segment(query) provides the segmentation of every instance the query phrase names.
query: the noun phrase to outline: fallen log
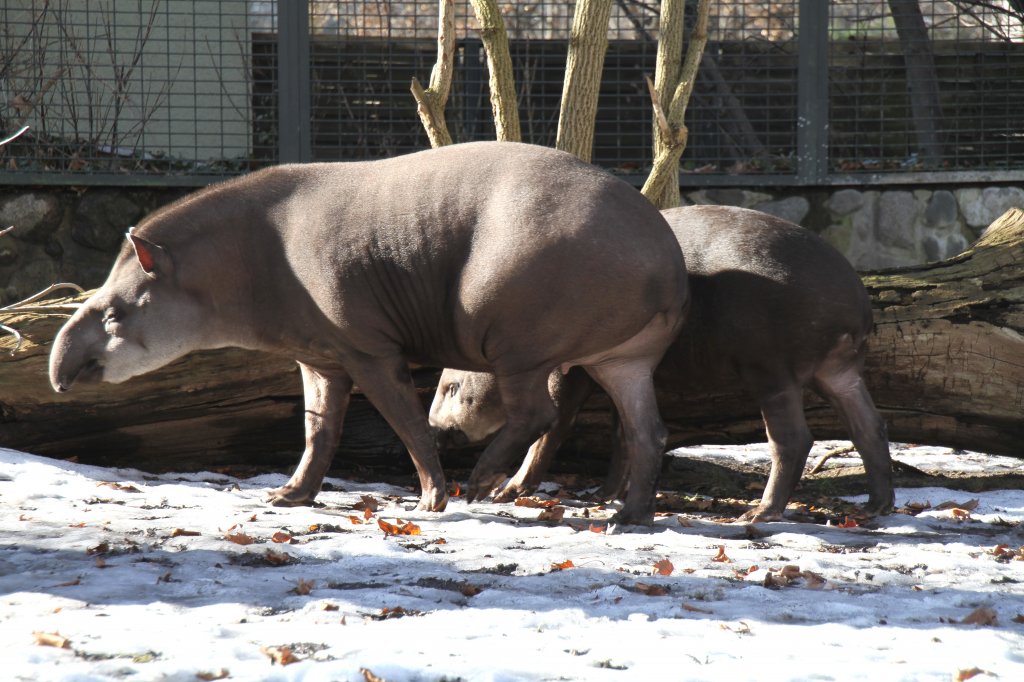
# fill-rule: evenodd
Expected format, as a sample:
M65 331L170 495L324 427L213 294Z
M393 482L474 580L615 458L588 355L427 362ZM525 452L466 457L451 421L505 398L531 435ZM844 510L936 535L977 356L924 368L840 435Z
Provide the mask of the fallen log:
M195 353L153 373L116 385L81 386L66 394L53 393L47 379L48 347L64 319L53 314L77 299L0 311L0 324L20 332L20 344L12 333L0 338L0 445L46 455L159 470L246 464L291 469L302 447L301 385L295 365L290 360L234 349ZM874 305L876 326L867 361L866 378L893 440L976 450L995 454L1024 455L1024 241L1024 211L1012 209L990 226L977 244L953 259L927 265L869 273L863 276ZM763 426L753 402L732 386L709 393L659 391L659 404L674 446L701 443L744 443L764 440ZM407 459L400 442L357 390L346 419L339 459L348 463L390 460L407 467ZM597 395L586 404L567 448L574 453L591 455L608 452L610 416L606 399ZM831 408L809 394L807 416L817 438L845 438ZM424 404L429 402L438 372L424 368L414 373Z

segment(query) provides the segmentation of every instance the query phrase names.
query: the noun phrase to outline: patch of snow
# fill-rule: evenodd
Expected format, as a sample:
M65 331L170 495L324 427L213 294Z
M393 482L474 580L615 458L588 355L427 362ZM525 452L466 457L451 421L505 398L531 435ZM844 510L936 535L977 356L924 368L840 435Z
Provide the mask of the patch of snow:
M856 529L787 521L759 524L754 539L743 525L714 522L698 516L660 516L652 527L602 532L604 511L568 506L562 523L538 522L539 509L452 500L446 513L415 512L415 490L332 479L315 508L272 508L263 501L264 490L285 483L283 473L241 480L214 473L150 475L140 471L86 466L0 449L0 651L6 680L189 680L225 677L247 680L364 680L364 668L385 681L452 680L949 680L961 670L981 669L1004 680L1024 679L1024 561L1013 560L1024 543L1024 490L976 493L940 488L897 489L897 504L928 503L932 507L914 516L895 514ZM893 457L919 468L938 464L948 470L1020 471L1021 461L933 448L899 447ZM766 447L687 448L687 455L766 462ZM385 536L377 522L400 523L415 523L420 534ZM36 644L34 632L66 637L67 649ZM366 494L381 504L366 523L358 504ZM966 514L934 508L942 503L976 501ZM286 646L298 662L279 666L269 656ZM994 625L962 624L972 613L989 623L994 612ZM671 574L655 575L655 564L668 558ZM792 579L766 588L782 574Z

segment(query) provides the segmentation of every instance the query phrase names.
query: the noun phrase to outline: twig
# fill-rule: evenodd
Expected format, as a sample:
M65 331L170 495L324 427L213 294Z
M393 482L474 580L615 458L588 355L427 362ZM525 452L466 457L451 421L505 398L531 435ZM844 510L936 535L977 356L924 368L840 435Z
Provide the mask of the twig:
M23 338L21 334L16 329L0 324L0 330L1 330L12 335L16 338L16 345L9 353L10 356L14 356L20 348L22 344Z
M1 230L0 231L0 237L4 236L13 230L14 230L15 225L12 225L8 227Z
M7 311L22 312L21 307L27 304L35 302L55 291L67 289L71 289L80 294L85 293L84 289L78 285L73 283L56 283L49 286L43 290L20 301L1 308L0 310ZM15 311L14 309L20 309Z
M823 468L825 463L831 458L856 452L856 448L852 445L834 449L827 452L819 458L808 472L808 475L819 473Z
M3 146L9 143L23 134L28 130L31 126L25 125L23 127L12 135L7 138L0 141L0 146ZM4 232L0 232L0 236L1 235L8 230L13 228L7 228Z

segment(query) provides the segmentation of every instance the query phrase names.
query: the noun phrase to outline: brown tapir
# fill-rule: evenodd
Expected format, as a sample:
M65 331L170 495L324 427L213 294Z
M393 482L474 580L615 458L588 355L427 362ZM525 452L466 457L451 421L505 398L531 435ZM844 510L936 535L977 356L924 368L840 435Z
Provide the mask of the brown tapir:
M659 391L702 391L739 382L760 406L773 456L770 477L760 505L743 516L747 520L779 519L801 476L813 440L803 414L803 390L808 386L829 400L839 414L862 457L869 480L868 513L886 513L893 504L891 465L886 429L862 380L865 344L872 327L871 305L859 276L839 253L809 230L761 212L730 207L696 206L664 210L685 254L691 289L691 310L683 330L654 373ZM429 414L434 427L462 432L472 441L482 440L504 422L503 406L491 375L445 370ZM495 499L508 500L535 488L590 389L585 376L573 371L566 376L552 374L549 387L561 415L555 426L531 448L527 461ZM622 470L613 466L606 489L621 492Z
M421 481L420 509L443 510L448 499L433 434L409 376L408 362L494 373L508 423L482 457L468 484L469 497L481 497L504 478L503 469L554 422L556 414L547 389L548 374L557 367L583 366L607 390L621 410L636 491L631 491L622 512L622 522L644 522L653 516L653 496L665 434L655 403L651 372L679 330L688 300L687 281L678 245L661 214L630 185L563 152L522 144L486 142L452 146L381 161L277 166L204 189L150 215L131 231L107 279L57 334L50 357L50 380L56 391L68 390L76 380L120 382L160 367L194 350L233 346L284 354L298 361L304 386L306 447L297 470L285 486L271 492L271 501L279 505L307 504L316 496L336 449L353 382L357 383L408 447Z

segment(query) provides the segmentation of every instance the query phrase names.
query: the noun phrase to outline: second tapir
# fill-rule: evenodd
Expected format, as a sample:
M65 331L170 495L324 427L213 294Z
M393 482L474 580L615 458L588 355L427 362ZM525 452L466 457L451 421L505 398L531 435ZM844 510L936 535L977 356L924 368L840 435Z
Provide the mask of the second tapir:
M274 504L304 504L314 499L333 458L354 381L384 416L412 454L422 488L420 509L443 510L447 501L445 481L425 413L410 378L408 362L493 372L509 420L471 475L468 495L486 496L508 462L547 429L557 416L547 390L547 376L556 367L582 366L613 396L622 413L635 488L621 511L623 523L650 521L664 431L655 403L651 372L680 328L688 297L685 269L676 240L660 213L630 185L559 151L513 143L469 143L373 162L278 166L202 190L152 214L132 230L107 279L57 334L50 357L50 380L56 391L68 390L76 380L120 382L158 368L194 350L233 346L284 354L298 361L304 386L306 448L291 481L271 493Z
M801 476L813 440L802 411L805 385L827 398L836 409L864 461L869 483L868 513L888 512L893 502L890 456L885 426L861 378L866 344L872 325L871 305L859 276L837 251L808 230L763 213L733 207L693 206L664 211L682 247L690 277L692 300L690 319L654 374L659 390L712 395L719 386L739 384L760 406L771 448L771 471L761 504L743 516L748 520L779 519ZM460 431L472 441L482 440L503 422L503 406L490 375L447 370L442 375L429 416L434 427ZM586 377L574 371L566 376L552 374L549 389L562 415L552 430L532 446L525 464L495 499L506 501L535 487L559 444L567 436L574 417L590 389ZM620 467L613 467L605 492L613 497L626 479Z

